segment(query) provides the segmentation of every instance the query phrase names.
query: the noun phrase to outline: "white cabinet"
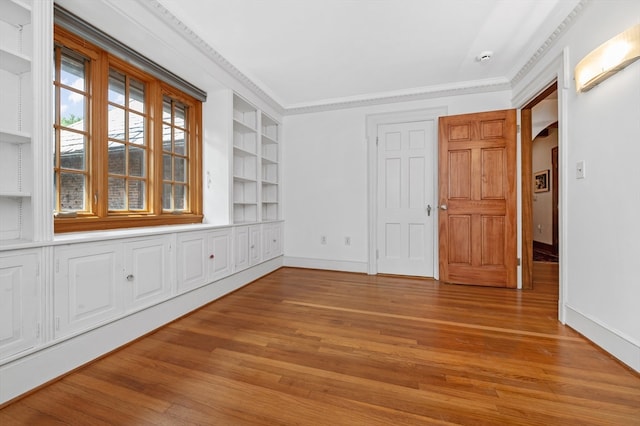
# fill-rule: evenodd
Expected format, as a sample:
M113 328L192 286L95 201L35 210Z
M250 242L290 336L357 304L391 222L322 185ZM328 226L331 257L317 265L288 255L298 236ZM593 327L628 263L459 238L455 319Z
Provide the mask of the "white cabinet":
M126 308L129 310L142 308L167 299L172 294L173 275L171 257L172 239L169 235L143 240L128 242L124 246L124 272L125 282L125 298Z
M206 232L192 232L179 235L177 242L177 285L179 293L191 290L219 279L231 274L232 264L231 239L231 229L222 229Z
M24 252L14 252L10 255L0 254L0 360L9 357L34 347L38 343L39 325L39 278L38 274L39 266L39 257L37 253L28 251Z
M171 255L172 237L168 235L139 239L131 239L100 243L85 243L56 247L54 251L55 266L53 295L54 303L54 337L59 338L85 330L97 325L111 321L129 312L141 309L168 299L172 293L174 263Z
M33 239L31 191L33 176L31 133L32 127L33 103L32 99L33 89L31 67L32 41L31 6L21 1L13 0L0 0L0 91L2 98L0 105L0 243L7 244L18 243Z
M263 260L268 260L276 257L282 255L282 222L263 223Z
M235 228L234 261L235 265L234 270L237 271L243 270L260 262L262 257L260 244L261 238L261 225L252 225L250 226L241 226Z
M123 312L122 281L122 256L120 251L120 244L80 244L55 248L54 306L54 336L57 338L83 330L100 323L114 318Z

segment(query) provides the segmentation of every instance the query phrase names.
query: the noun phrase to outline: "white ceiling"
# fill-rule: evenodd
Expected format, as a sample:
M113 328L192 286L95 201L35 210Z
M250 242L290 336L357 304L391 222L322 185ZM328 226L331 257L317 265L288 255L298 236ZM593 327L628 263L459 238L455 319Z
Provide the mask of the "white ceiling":
M436 87L448 88L507 84L558 28L580 0L157 0L168 10L284 108L294 108L380 96L408 93ZM491 61L480 62L475 58L483 51L493 51Z

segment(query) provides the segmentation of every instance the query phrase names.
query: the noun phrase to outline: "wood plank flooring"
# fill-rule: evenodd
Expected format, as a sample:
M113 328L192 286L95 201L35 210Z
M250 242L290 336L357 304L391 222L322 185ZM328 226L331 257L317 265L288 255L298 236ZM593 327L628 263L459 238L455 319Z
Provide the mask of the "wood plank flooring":
M1 425L437 425L640 425L640 377L570 329L557 322L557 283L550 268L539 264L533 292L448 285L429 280L283 268L0 410Z

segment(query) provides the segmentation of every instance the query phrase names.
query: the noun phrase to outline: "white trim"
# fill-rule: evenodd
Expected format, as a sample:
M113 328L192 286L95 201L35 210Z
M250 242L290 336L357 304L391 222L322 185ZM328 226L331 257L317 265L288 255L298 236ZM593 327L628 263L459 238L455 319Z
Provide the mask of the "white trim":
M282 257L278 257L187 293L177 296L159 304L127 316L66 340L47 346L35 352L0 366L0 375L2 383L0 387L0 404L7 402L37 387L47 383L156 329L235 290L242 287L282 266Z
M344 261L324 259L296 257L285 256L283 262L283 266L288 267L315 269L349 272L362 273L367 273L367 262L349 261Z
M640 342L636 341L630 337L604 324L598 320L583 313L578 309L568 305L566 307L566 314L567 324L625 364L640 373Z
M567 92L570 86L569 57L569 50L567 47L555 58L516 93L512 99L512 103L516 108L520 109L536 96L549 86L551 82L557 81L558 91L558 133L559 189L558 221L559 225L559 273L558 318L560 322L564 324L566 320L566 308L564 304L566 297L568 278L566 263L568 256L568 235L567 231L568 221L568 197L567 192L569 173L566 151L569 145L568 124L569 115L567 99ZM521 167L521 159L519 163L519 172ZM521 221L521 212L518 220ZM519 192L521 187L520 183Z
M434 131L436 143L433 150L434 156L433 162L434 178L434 198L433 202L434 222L434 251L434 279L439 279L439 271L437 265L439 265L438 222L438 169L438 117L448 115L448 107L439 107L417 110L375 114L366 115L368 170L368 243L368 273L372 275L377 274L377 259L376 255L377 243L377 181L378 177L377 164L377 130L379 125L423 121L435 121Z
M496 78L492 79L458 82L447 84L413 88L387 92L371 93L363 95L323 100L315 102L287 106L284 111L284 115L291 115L312 113L351 108L366 107L370 106L402 102L416 101L435 98L501 91L511 89L511 83L505 78Z

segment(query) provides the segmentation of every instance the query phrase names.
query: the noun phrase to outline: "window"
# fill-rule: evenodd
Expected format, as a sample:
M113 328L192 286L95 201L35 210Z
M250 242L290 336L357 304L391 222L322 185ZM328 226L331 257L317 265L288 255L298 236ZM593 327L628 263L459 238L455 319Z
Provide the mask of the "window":
M56 25L54 39L54 135L55 231L60 232L140 226L201 222L201 102L167 83Z

